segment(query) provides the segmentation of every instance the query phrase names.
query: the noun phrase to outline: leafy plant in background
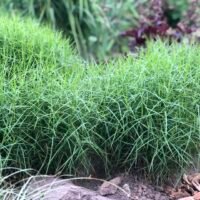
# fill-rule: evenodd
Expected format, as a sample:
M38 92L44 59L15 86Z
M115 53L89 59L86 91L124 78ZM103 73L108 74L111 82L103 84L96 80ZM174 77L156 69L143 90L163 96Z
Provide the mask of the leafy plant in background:
M163 7L164 14L167 19L168 24L172 27L176 27L179 22L180 22L182 18L184 13L187 11L188 7L188 0L165 0L163 4L164 4Z
M194 36L198 30L200 24L198 19L200 19L198 7L200 4L200 2L196 1L180 0L182 1L165 0L167 1L157 0L152 0L147 9L146 10L143 4L140 12L143 17L141 17L140 22L138 27L129 30L122 33L122 36L127 36L133 39L131 42L131 47L133 51L137 46L144 45L149 38L154 38L158 37L174 39L180 41L187 35Z
M139 5L141 5L148 0L125 0L127 1L121 0L116 1L110 0L98 0L99 4L103 10L104 13L107 18L107 25L110 29L103 31L100 35L101 40L100 47L101 45L103 51L99 49L101 53L103 58L109 57L115 55L129 51L128 46L127 40L125 39L126 40L118 39L121 37L119 37L121 32L128 29L133 26L136 26L138 22L139 17L137 9Z

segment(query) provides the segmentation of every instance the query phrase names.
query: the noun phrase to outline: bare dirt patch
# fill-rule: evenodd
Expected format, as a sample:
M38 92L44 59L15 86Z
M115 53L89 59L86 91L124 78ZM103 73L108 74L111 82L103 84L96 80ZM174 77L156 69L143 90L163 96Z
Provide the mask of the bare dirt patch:
M169 197L162 191L152 185L146 181L139 180L133 176L125 176L121 177L117 177L113 182L113 185L106 184L99 181L89 180L74 181L70 181L63 179L52 177L40 177L32 179L28 185L27 183L26 194L28 199L37 200L81 200L131 200L129 199L136 200L169 200ZM107 193L104 189L104 193L101 192L102 186L107 189ZM113 187L116 182L116 186L121 188L121 190Z
M118 189L115 194L110 195L106 195L106 197L111 199L114 200L161 200L169 200L169 196L165 193L163 188L161 187L157 187L153 185L148 181L138 177L131 175L128 175L124 176L120 176L122 180L119 186L123 189L128 193L130 192L130 197L129 197L122 191ZM101 182L94 182L86 181L82 181L79 185L86 187L89 189L97 191L100 191L101 186Z
M23 186L25 192L28 199L35 200L191 200L200 200L200 173L189 175L184 174L182 178L182 182L176 188L168 186L163 187L159 186L155 186L148 181L144 179L131 175L121 175L114 178L108 181L104 181L103 184L101 179L93 178L92 177L80 178L65 179L59 178L52 176L48 176L34 177Z

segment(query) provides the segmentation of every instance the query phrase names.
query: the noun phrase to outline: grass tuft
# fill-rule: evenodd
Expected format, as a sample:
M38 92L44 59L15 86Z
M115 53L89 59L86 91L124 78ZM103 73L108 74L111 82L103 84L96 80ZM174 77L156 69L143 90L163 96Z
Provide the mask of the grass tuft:
M200 62L199 57L200 47L196 45L180 44L175 43L171 45L161 41L149 42L146 49L136 57L130 56L126 58L121 58L107 64L93 65L84 64L72 51L67 41L63 40L57 33L53 33L47 28L40 28L34 23L17 19L0 18L0 60L1 64L0 91L0 127L1 141L0 150L2 159L8 159L7 166L22 168L33 168L38 170L42 173L89 173L103 168L107 172L118 169L132 169L137 166L142 167L148 172L158 175L160 179L175 168L178 170L193 162L193 156L198 155L200 136L199 109L200 89Z

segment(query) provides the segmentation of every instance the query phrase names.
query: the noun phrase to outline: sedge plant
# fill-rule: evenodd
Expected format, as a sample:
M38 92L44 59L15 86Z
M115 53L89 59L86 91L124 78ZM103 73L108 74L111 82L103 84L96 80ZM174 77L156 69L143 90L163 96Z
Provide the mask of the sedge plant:
M199 58L200 46L193 44L180 44L174 43L170 44L161 40L149 42L146 49L139 52L137 56L131 55L102 64L89 64L80 59L71 48L68 42L57 33L53 32L48 27L39 27L37 23L30 20L22 20L18 18L11 19L5 17L0 19L0 100L0 150L2 159L7 159L5 167L32 168L44 174L66 173L75 174L93 174L97 176L117 170L131 170L137 167L143 168L146 172L161 179L174 170L179 170L194 162L194 158L198 155L200 136L199 132L200 128L199 92L200 84L200 62Z

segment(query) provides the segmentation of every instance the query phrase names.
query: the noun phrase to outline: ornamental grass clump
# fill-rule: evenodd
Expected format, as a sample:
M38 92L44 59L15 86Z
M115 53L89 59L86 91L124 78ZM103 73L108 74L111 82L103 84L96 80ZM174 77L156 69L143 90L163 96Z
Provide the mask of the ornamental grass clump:
M142 51L135 57L131 55L125 58L121 58L106 64L86 64L74 54L66 40L56 36L47 28L39 27L30 21L26 22L4 18L5 23L0 23L1 36L0 51L1 72L0 83L0 150L2 159L7 159L6 166L22 168L33 168L42 173L86 173L97 172L110 172L117 169L132 169L136 167L140 167L161 179L175 168L179 170L193 162L199 151L200 133L199 109L200 89L200 62L199 57L200 47L196 45L180 44L174 43L170 45L164 41L149 42L146 49ZM18 29L10 26L11 22L16 27L24 27ZM6 74L14 68L10 77ZM29 32L29 40L25 39Z

